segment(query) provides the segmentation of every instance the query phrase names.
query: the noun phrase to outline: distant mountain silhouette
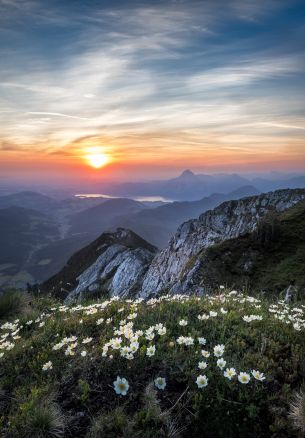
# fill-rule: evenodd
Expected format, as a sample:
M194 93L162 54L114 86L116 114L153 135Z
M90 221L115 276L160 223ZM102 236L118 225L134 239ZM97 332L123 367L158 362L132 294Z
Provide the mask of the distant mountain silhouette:
M189 219L197 217L204 212L215 207L221 203L227 200L239 199L248 196L256 195L260 193L254 186L245 186L227 194L216 193L197 201L174 202L153 209L143 210L131 216L122 218L114 223L113 227L121 226L132 230L159 248L163 248L167 243L172 234L176 231L177 227L183 222Z
M5 286L12 285L21 286L28 282L35 280L28 272L28 267L31 263L31 256L32 252L44 245L47 245L53 241L59 239L59 231L56 223L46 215L37 211L13 206L6 208L0 209L0 288Z
M93 235L95 237L101 234L101 232L110 228L123 217L129 216L147 208L147 207L140 202L129 199L110 199L99 205L85 210L72 216L71 217L71 227L69 231L69 236L80 233Z
M145 196L161 196L165 198L180 201L190 201L197 200L217 192L222 193L228 193L239 188L239 187L252 184L249 180L236 174L219 174L213 175L195 174L190 170L185 170L177 177L171 179L147 182L139 182L116 184L103 185L101 189L104 193L108 193L112 195L128 197Z

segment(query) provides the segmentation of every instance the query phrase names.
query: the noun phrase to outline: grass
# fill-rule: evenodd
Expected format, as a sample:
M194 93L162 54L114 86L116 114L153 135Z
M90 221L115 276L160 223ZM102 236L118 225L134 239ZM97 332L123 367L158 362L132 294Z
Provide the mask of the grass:
M27 302L26 296L23 292L12 290L14 291L6 291L0 295L0 319L9 317L23 313L26 307Z
M303 427L305 414L300 398L305 386L305 344L304 340L305 320L305 306L300 303L288 305L221 290L216 295L204 297L164 297L146 302L114 299L70 307L35 298L35 317L21 315L16 323L16 316L7 319L13 324L2 323L0 349L3 355L0 361L0 429L5 437L45 436L84 437L214 437L297 437ZM242 385L235 376L230 380L224 376L224 369L232 367L239 373L246 372L250 377L249 383ZM118 377L127 379L129 386L126 395L117 395L113 383ZM227 363L222 371L218 366L213 347L220 344L224 346L223 358ZM208 377L208 386L201 388L197 387L196 380L200 374ZM165 377L166 385L164 389L158 389L153 382L157 377ZM138 341L135 353L123 352L122 347ZM261 381L253 378L252 369L264 373L265 379ZM258 315L262 320L244 321L243 316ZM155 355L147 356L149 346L156 346ZM205 370L198 369L198 362L208 362ZM203 358L202 349L211 353L209 358ZM116 338L121 338L121 348L115 346ZM201 337L206 338L206 345L198 344ZM190 345L183 345L184 338L190 338ZM188 321L186 325L178 324L182 320Z
M220 281L232 287L241 288L247 284L254 290L259 291L263 290L276 296L291 284L296 286L300 298L304 299L305 281L305 200L282 213L269 212L259 225L258 230L220 243L202 251L199 257L202 261L202 277L206 286L215 287Z

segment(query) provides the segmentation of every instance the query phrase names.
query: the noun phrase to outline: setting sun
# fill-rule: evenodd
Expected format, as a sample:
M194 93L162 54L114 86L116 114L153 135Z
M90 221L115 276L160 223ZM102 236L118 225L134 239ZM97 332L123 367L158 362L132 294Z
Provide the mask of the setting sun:
M91 167L98 169L106 165L109 161L109 157L105 153L98 151L95 150L89 153L85 156L86 160Z

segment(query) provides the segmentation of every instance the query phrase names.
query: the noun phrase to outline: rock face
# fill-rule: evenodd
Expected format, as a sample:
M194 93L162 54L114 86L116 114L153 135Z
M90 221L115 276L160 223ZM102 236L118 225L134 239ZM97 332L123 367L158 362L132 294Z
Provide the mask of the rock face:
M198 285L197 277L201 261L195 258L203 249L228 239L234 238L255 230L260 220L271 210L280 212L286 210L305 198L305 189L288 189L267 193L257 196L249 197L234 201L225 202L213 210L208 211L195 220L187 221L180 226L166 248L155 257L150 267L145 275L140 296L146 298L165 290L171 293L201 293L205 290Z
M120 228L112 233L105 233L89 245L73 255L62 270L42 285L42 290L51 292L55 295L65 298L67 302L81 298L85 295L88 296L96 291L103 291L110 295L130 296L136 294L141 288L142 282L145 274L156 253L157 249L131 231Z
M85 294L102 288L106 289L111 296L116 295L123 297L130 296L139 290L144 276L153 258L153 253L143 248L131 249L119 244L114 244L106 249L89 268L84 271L81 275L77 277L78 285L68 296L69 300L76 298L81 298Z

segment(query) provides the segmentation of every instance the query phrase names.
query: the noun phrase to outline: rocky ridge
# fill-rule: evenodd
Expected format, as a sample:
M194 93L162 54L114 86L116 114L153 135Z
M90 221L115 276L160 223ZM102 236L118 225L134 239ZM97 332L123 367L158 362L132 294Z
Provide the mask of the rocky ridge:
M136 234L129 230L118 228L114 233L104 233L100 237L84 248L73 255L68 261L66 265L59 273L52 277L41 286L42 290L47 290L52 292L52 294L70 301L94 294L97 291L112 295L129 296L136 294L140 289L144 275L156 253L157 249Z
M223 203L214 209L206 212L197 219L187 221L181 225L164 250L157 254L145 275L140 295L145 298L166 290L170 293L203 293L205 289L198 284L198 273L201 267L201 261L195 257L203 250L220 242L236 237L255 230L260 220L271 210L279 212L286 210L305 198L305 189L287 189L263 194Z
M103 234L96 240L73 256L62 270L43 285L44 289L49 291L70 301L92 294L104 292L109 296L117 295L148 298L161 293L180 293L184 294L197 293L201 294L205 292L205 284L202 274L205 270L205 258L201 256L205 249L211 248L215 245L250 233L256 230L263 219L270 212L283 212L301 201L305 199L305 189L287 189L225 202L214 209L204 213L197 219L190 220L182 224L165 249L157 254L157 249L130 230L119 228L116 232Z

